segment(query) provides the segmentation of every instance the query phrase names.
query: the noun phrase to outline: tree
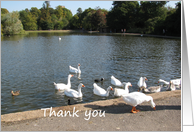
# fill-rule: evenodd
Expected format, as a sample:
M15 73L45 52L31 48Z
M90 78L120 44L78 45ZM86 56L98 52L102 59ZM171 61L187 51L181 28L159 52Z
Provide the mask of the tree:
M94 11L92 11L86 14L88 15L84 17L82 24L85 29L89 30L93 28L94 26L92 24L92 16L94 13Z
M55 14L59 20L61 18L62 20L63 15L63 11L62 6L58 5L60 6L57 6L55 10Z
M152 19L156 17L157 17L161 16L160 17L164 15L164 5L169 1L141 1L140 4L139 18L141 18L139 22L142 28L145 27L145 23L148 19Z
M54 26L55 31L57 28L58 19L56 15L54 14L51 15L51 20Z
M24 30L37 30L37 21L36 17L32 15L30 11L28 9L24 9L26 10L23 10L19 12L20 14L20 19L23 25Z
M107 26L106 25L106 10L104 13L99 7L99 10L98 8L92 16L92 24L95 26L93 27L97 29L97 30L101 27Z
M33 17L34 16L37 20L39 16L40 16L41 12L38 8L34 7L31 7L30 11Z
M49 8L50 4L49 1L45 1L43 4L43 7L39 10L41 10L41 14L39 19L38 22L40 26L39 28L41 28L43 30L48 30L49 28L49 30L54 28L54 26L51 20L50 11L49 13Z
M70 25L72 29L76 29L80 28L81 24L80 26L79 17L76 15L74 15L70 21Z
M69 22L71 20L72 16L72 12L66 8L62 8L63 10L63 18L66 18Z
M81 17L82 12L83 14L82 8L79 7L77 10L76 16L77 15L79 17Z
M138 12L139 4L137 1L114 1L112 5L114 6L108 14L107 17L107 25L112 28L122 29L126 28L130 28L135 26L135 22L137 21L137 16Z
M181 36L181 4L179 1L176 5L176 9L174 10L169 11L168 14L168 15L165 20L163 25L165 26L163 28L167 31L166 34L168 35L172 35Z
M22 31L23 31L23 26L20 20L19 19L19 13L17 12L11 12L13 13L8 13L4 16L3 17L1 23L2 21L3 29L3 33L6 34L16 34Z
M4 8L3 8L1 8L1 14L6 14L10 12L6 9Z

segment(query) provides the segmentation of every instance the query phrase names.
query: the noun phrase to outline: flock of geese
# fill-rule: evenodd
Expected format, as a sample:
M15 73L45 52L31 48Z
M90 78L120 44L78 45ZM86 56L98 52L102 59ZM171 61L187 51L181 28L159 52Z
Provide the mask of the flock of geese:
M137 84L139 88L138 91L129 93L129 87L132 87L132 84L129 82L122 82L113 76L111 76L111 84L120 88L114 88L114 96L119 97L120 97L128 104L132 106L133 106L131 111L132 113L136 113L140 111L138 110L136 110L136 106L144 102L150 102L151 107L155 110L155 104L152 97L145 94L143 93L151 93L160 92L163 85L157 86L152 86L148 88L147 89L146 80L149 80L145 77L140 77L140 78ZM70 80L73 75L71 74L68 75L67 84L61 83L56 83L54 82L55 89L60 91L64 91L64 94L68 97L79 98L83 97L83 95L80 88L85 87L81 82L78 86L78 91L71 89L71 80ZM100 78L102 79L95 79L93 85L93 93L96 95L104 97L108 97L111 90L113 90L112 86L109 86L106 90L97 85L96 83L104 81L104 78ZM158 83L164 83L164 85L168 85L167 89L165 90L176 90L176 86L181 86L181 79L178 79L170 80L170 82L165 81L165 80L160 79L159 78ZM69 66L69 72L72 73L81 74L80 66L81 66L78 62L78 68L75 68L71 66ZM20 94L20 91L11 91L12 96L16 96ZM70 102L70 100L68 100L68 105ZM124 86L124 90L123 88Z
M114 96L118 97L122 97L123 100L128 104L133 106L132 110L131 111L132 113L136 113L140 110L136 110L136 106L144 102L150 102L151 107L155 110L155 104L152 97L147 95L141 92L149 93L158 92L160 92L161 91L162 85L160 86L154 86L147 88L146 82L144 81L149 80L145 77L140 77L140 78L137 84L139 88L137 92L133 92L129 93L129 87L133 85L129 82L122 82L113 76L111 76L111 84L117 87L121 87L119 88L114 88ZM56 83L54 82L55 89L61 91L59 90L63 90L65 95L69 97L78 98L82 97L83 95L80 88L85 87L81 82L78 86L78 91L71 89L71 83L70 79L74 76L70 74L68 75L67 84L61 83ZM96 83L104 81L104 78L100 78L102 79L95 79L93 85L93 94L104 97L108 97L111 90L113 90L112 86L109 86L106 90L97 85ZM170 80L170 82L165 81L159 78L158 83L161 82L167 85L168 85L167 91L168 90L176 90L175 84L176 85L181 86L181 79ZM69 66L69 72L72 73L76 73L81 74L80 66L81 66L78 62L78 68L75 68L71 66ZM124 86L124 90L123 88Z

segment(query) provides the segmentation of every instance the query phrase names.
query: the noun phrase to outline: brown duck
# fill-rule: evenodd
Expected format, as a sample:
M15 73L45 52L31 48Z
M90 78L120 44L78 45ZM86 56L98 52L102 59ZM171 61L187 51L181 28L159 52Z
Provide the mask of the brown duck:
M13 89L11 92L12 96L16 96L20 94L20 90L14 92Z

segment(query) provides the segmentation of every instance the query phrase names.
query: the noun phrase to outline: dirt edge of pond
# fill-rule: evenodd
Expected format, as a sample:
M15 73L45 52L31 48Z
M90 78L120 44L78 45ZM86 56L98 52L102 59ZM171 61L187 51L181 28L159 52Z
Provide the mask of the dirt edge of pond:
M83 111L95 109L97 109L109 106L114 106L121 105L124 103L126 103L120 98L115 98L117 99L112 99L108 100L98 101L87 103L71 105L58 107L54 107L53 106L52 111L54 111L57 113L59 110L68 111L72 112L75 106L76 110ZM40 118L43 118L44 116L44 110L38 109L39 110L26 111L22 112L12 113L1 115L1 124L2 122L5 123L14 122L28 120ZM154 100L160 100L168 97L172 97L181 96L181 90L178 90L174 91L168 91L156 93L150 94L146 94L152 96ZM47 117L49 117L50 112L47 109L46 116ZM90 105L94 107L84 107L87 106ZM44 109L46 108L41 108Z

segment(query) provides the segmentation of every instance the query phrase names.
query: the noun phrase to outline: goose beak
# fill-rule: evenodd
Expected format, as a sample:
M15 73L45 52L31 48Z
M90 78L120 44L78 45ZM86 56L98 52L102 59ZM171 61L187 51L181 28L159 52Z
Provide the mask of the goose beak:
M113 88L110 89L113 90Z
M156 110L155 106L153 109Z
M159 81L158 82L159 84Z
M148 79L146 78L144 79L148 81Z
M82 87L85 87L83 84Z
M70 75L73 77L75 75Z

